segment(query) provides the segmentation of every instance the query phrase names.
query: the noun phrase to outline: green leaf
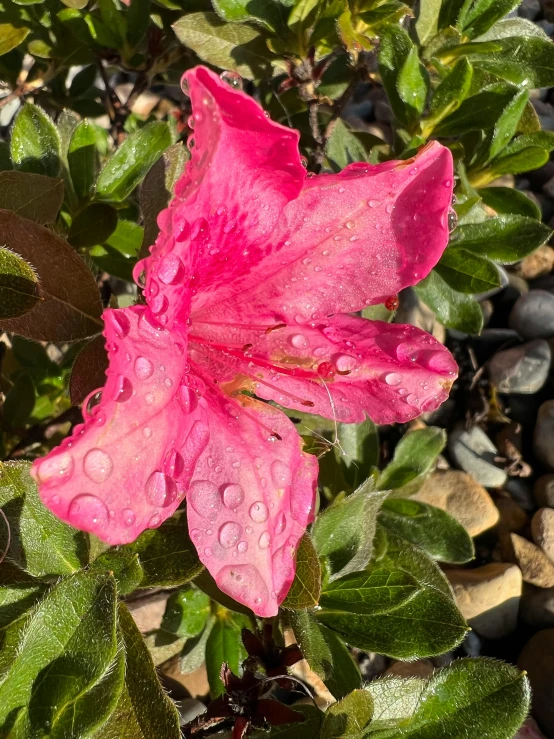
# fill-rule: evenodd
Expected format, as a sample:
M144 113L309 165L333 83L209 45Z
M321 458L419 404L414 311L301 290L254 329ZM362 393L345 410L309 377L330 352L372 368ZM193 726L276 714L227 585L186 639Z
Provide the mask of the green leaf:
M554 132L546 131L542 131L520 135L513 139L505 148L502 153L502 157L528 150L531 147L537 147L545 150L549 152L554 150Z
M536 36L545 39L550 39L541 26L529 20L519 17L508 17L497 21L486 33L479 36L476 40L483 41L494 40L507 37L521 37L526 38L532 36Z
M186 640L179 662L179 669L182 674L187 674L194 671L200 667L205 663L205 651L206 643L215 622L215 616L209 615L206 625L203 631L199 636Z
M135 542L124 547L131 552L139 554L139 561L144 570L144 577L140 587L173 587L187 583L200 573L203 567L198 558L195 548L189 537L185 511L179 511L157 528L144 531Z
M315 547L320 557L327 557L333 579L361 570L368 564L373 552L373 542L377 513L387 493L377 493L372 491L368 482L359 488L356 492L324 510L317 518L312 528L312 536Z
M486 161L488 162L500 153L504 147L508 144L515 134L525 107L529 99L529 91L523 90L516 94L500 115L495 125L491 141L488 149Z
M488 188L481 188L477 191L484 203L499 214L518 215L541 221L541 211L538 205L530 198L520 191L509 187L490 187Z
M415 493L435 466L438 456L446 444L446 434L444 430L434 427L422 429L417 429L405 435L398 444L395 450L393 458L377 479L376 487L381 490L395 490L397 494L409 495Z
M317 606L321 589L321 569L317 554L309 534L305 533L300 542L296 556L296 568L295 577L288 593L281 607L298 610Z
M474 551L472 539L463 526L451 516L438 508L413 500L402 498L389 498L384 502L379 515L379 521L384 527L421 548L435 559L449 563L464 563L472 559L474 555Z
M358 739L371 720L373 713L373 700L369 692L361 689L354 691L341 700L328 707L323 722L320 735L321 739L336 739L342 737L350 739Z
M234 70L247 79L264 78L271 75L270 60L272 56L265 43L261 31L245 24L229 24L221 21L215 13L197 13L183 15L172 27L181 43L192 50L204 61L219 68Z
M475 252L500 262L510 264L520 260L548 240L552 232L547 226L533 219L518 215L506 215L488 219L480 223L460 225L453 234L453 242L466 253Z
M523 721L529 708L530 692L528 681L524 674L514 667L488 658L467 658L458 660L438 671L428 680L377 680L368 684L367 689L374 698L375 706L374 718L368 737L379 739L439 739L458 736L486 737L490 739L507 739L515 734Z
M515 8L518 4L520 0L475 0L470 5L466 4L468 10L459 22L465 36L472 38L479 36L484 33L498 20L502 18Z
M187 586L171 594L167 602L166 608L161 626L162 629L180 637L192 638L198 636L204 629L211 611L209 597L201 591L192 586Z
M144 572L139 560L138 554L134 554L126 549L117 549L113 548L106 551L95 559L90 566L90 571L96 571L100 573L111 573L115 578L117 585L118 593L124 596L130 594L140 586L144 576Z
M532 89L552 86L554 82L554 47L551 41L540 37L528 37L524 39L517 37L509 37L481 43L466 44L451 50L450 53L456 55L461 54L469 56L474 65L524 89Z
M151 4L150 0L134 0L129 6L126 17L127 23L127 28L126 39L131 49L135 49L140 43L146 35L150 21L150 16Z
M36 399L36 392L35 385L31 376L26 372L22 372L17 377L13 386L8 393L5 400L2 411L2 429L21 431L27 423L35 405Z
M0 572L0 629L2 629L28 612L42 596L47 587L21 570L4 558ZM0 557L6 550L8 527L3 521L0 538Z
M351 645L359 648L384 654L400 659L411 659L439 654L455 647L463 638L467 630L465 623L450 596L425 583L419 583L417 579L405 570L397 569L374 568L366 572L354 573L326 585L320 599L321 609L314 614L317 620L337 632Z
M440 322L447 327L456 329L469 334L479 334L483 325L483 315L479 305L472 297L455 291L447 284L434 269L425 279L415 286L415 290L421 300L433 310Z
M548 162L549 156L547 151L538 147L529 147L528 149L508 155L503 154L492 161L488 168L489 175L486 180L482 183L479 178L475 183L477 186L488 183L504 174L516 174L533 170L541 167ZM475 179L472 175L472 183Z
M177 143L167 149L160 158L151 168L147 174L140 188L140 204L143 217L144 233L141 256L148 256L148 249L156 240L159 230L157 223L157 217L162 210L167 207L172 196L175 183L182 173L185 163L190 156L188 149L181 143Z
M224 692L224 687L220 677L221 664L226 663L234 674L238 674L241 663L247 656L242 640L242 628L250 628L250 621L244 616L220 608L215 622L208 637L206 644L206 665L211 696L215 698Z
M117 685L111 684L112 691L101 704L95 699L103 681L109 678L117 652L116 623L116 590L114 580L109 575L99 576L84 571L58 582L43 599L23 624L17 622L8 629L16 628L18 637L15 643L4 645L3 660L4 670L0 680L0 730L3 736L20 736L25 737L49 735L61 739L68 736L87 736L107 719L118 697Z
M459 292L474 294L482 293L500 286L502 281L495 265L487 259L461 247L457 242L455 246L450 246L443 254L440 261L434 269L450 287Z
M420 62L418 54L418 50L416 46L412 46L406 58L398 75L396 84L398 95L408 108L413 108L420 115L425 107L429 86L428 76L424 66Z
M372 147L376 145L382 145L383 141L372 135L367 133L361 133L352 131L340 118L336 120L326 144L325 154L331 165L333 170L337 172L353 162L367 161Z
M80 568L88 559L88 547L85 535L60 521L44 506L38 495L35 484L29 473L30 463L24 462L5 462L0 467L0 505L10 524L12 539L9 554L9 559L35 577L71 574Z
M253 2L250 0L212 0L212 4L219 17L224 21L229 22L242 23L248 21L260 24L271 30L276 31L277 29L284 30L288 12L287 3L283 3L278 0L263 0L263 2Z
M305 611L298 611L291 614L291 621L296 640L302 652L303 656L308 662L311 668L325 683L330 692L337 698L341 698L360 687L362 678L359 670L348 649L337 634L316 621L312 613Z
M390 104L395 115L402 124L407 125L413 122L418 114L417 109L410 104L406 103L397 87L400 73L409 57L414 45L407 33L399 25L392 24L384 29L381 35L378 58L380 75ZM403 94L410 92L403 87Z
M335 455L338 463L343 464L346 469L345 476L355 489L370 476L373 467L377 465L379 458L379 439L377 427L368 417L363 423L354 424L338 423L336 433L338 443L335 449Z
M244 605L239 603L219 589L215 581L208 571L205 569L194 578L194 584L210 597L213 600L223 606L228 610L244 614L254 619L252 611Z
M96 197L100 199L115 202L121 202L130 194L141 181L151 167L159 158L167 147L172 143L170 129L167 123L156 121L148 124L134 133L128 136L107 161L99 175L96 187Z
M105 203L91 203L78 214L73 221L68 236L69 243L76 248L83 248L93 246L107 241L117 228L118 222L118 213L113 207Z
M504 83L500 83L491 86L474 95L466 98L456 110L441 121L434 130L434 135L446 137L455 136L464 136L468 131L477 130L487 130L492 131L503 110L508 106L517 93L517 88Z
M74 341L99 333L103 325L100 319L102 306L96 281L88 268L67 242L44 227L27 219L21 218L10 211L0 210L0 230L3 242L11 249L33 265L40 281L42 300L26 314L20 317L2 321L2 329L33 339L43 341Z
M318 708L312 705L297 705L294 706L294 711L303 714L305 718L304 722L300 723L285 724L272 727L270 734L265 731L260 730L256 731L252 734L252 739L287 739L303 739L306 737L310 737L314 739L320 737L321 726L324 718L323 712Z
M26 313L40 301L40 285L37 275L32 267L22 258L5 247L0 247L0 319L18 317Z
M67 157L70 175L76 195L82 200L88 197L92 191L97 176L98 168L97 134L96 127L89 120L83 120L77 126L72 133L69 144Z
M40 107L26 102L17 115L11 133L11 156L15 168L22 171L35 173L57 178L60 171L60 142L58 133L52 121Z
M467 58L462 58L457 61L448 74L437 87L432 96L430 106L430 117L433 123L438 122L459 108L463 101L469 93L473 76L473 69Z
M30 32L29 28L24 26L16 27L9 23L2 23L0 26L0 56L4 55L21 44Z
M420 45L424 46L437 34L439 17L442 3L442 0L420 0L417 18L415 26Z
M31 173L13 170L0 172L0 208L13 211L18 215L35 221L42 224L54 222L61 207L64 195L63 180Z
M179 715L171 699L167 696L160 683L151 657L141 635L124 604L119 604L119 630L124 645L125 677L125 684L117 705L109 720L97 735L99 739L149 739L156 737L167 739L180 739Z

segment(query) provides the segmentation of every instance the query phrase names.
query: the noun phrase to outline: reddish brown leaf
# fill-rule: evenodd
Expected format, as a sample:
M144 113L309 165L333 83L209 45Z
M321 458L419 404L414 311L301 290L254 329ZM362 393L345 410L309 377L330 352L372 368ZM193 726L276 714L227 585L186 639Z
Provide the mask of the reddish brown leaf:
M104 347L104 339L101 335L96 337L85 346L78 355L73 365L69 386L71 400L74 405L80 405L89 393L105 385L105 373L108 367L108 360L106 351Z

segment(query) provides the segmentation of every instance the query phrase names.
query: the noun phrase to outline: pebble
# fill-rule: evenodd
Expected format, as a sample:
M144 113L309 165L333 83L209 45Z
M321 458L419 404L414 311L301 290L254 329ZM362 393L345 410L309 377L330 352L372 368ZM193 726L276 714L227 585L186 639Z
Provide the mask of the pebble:
M529 513L535 511L536 507L532 493L532 488L530 483L526 479L518 477L513 477L508 479L505 489L516 503Z
M554 469L554 400L548 400L540 405L534 433L533 447L536 455L549 469Z
M465 636L461 646L465 654L470 657L476 657L480 655L482 646L482 640L475 631L469 631Z
M554 509L548 508L541 508L533 517L531 524L531 531L533 539L536 544L544 553L553 564L554 562Z
M518 534L513 533L501 536L501 549L504 560L513 562L519 566L524 581L541 588L549 588L554 587L554 565L539 547Z
M554 736L554 629L546 629L536 633L527 643L521 652L518 663L520 668L526 671L531 685L532 693L532 705L533 715L542 730L549 736Z
M167 601L169 597L170 593L164 592L158 592L127 603L127 607L137 626L142 633L146 633L160 628L165 611Z
M520 618L526 624L534 628L542 628L554 626L554 588L540 588L529 584L525 584L521 601L520 610Z
M540 0L523 0L517 10L519 16L527 19L533 21L538 16L541 11L541 7Z
M470 474L485 487L502 487L507 479L507 474L494 460L498 453L494 444L480 427L475 426L468 430L463 425L459 425L450 432L448 443L448 450L451 457L457 466Z
M415 292L412 288L407 288L400 293L400 304L396 312L394 322L402 324L409 324L421 329L432 335L443 344L446 338L446 329L436 319L435 314L420 300Z
M554 295L544 290L531 290L530 292L520 297L516 302L509 316L509 325L520 334L523 339L549 338L554 336Z
M433 473L413 498L436 507L448 513L462 525L472 537L477 536L497 523L499 519L499 512L486 489L469 474L456 470Z
M435 668L432 661L429 659L422 659L412 662L406 662L398 661L392 664L386 671L382 677L416 678L428 679L433 673Z
M520 569L515 564L503 563L490 563L474 569L449 569L445 573L453 589L458 607L472 628L481 636L492 639L501 638L513 632L517 625L517 618L522 589L522 577Z
M500 497L495 502L497 508L499 513L498 530L500 534L504 533L519 532L527 525L529 519L524 509L515 501L509 497Z
M548 377L551 360L551 352L548 343L543 339L537 339L515 347L498 352L493 356L488 365L489 378L499 392L507 394L517 393L522 394L532 394L538 392L544 385Z
M542 245L537 249L522 260L517 270L519 275L526 280L532 280L546 275L550 273L554 266L554 249L547 245Z
M207 711L206 705L197 699L189 698L177 702L176 706L179 712L181 725L184 725L194 720L197 716L201 715Z
M543 475L536 480L533 487L533 495L536 502L539 507L545 507L554 508L554 473L548 473L550 474Z

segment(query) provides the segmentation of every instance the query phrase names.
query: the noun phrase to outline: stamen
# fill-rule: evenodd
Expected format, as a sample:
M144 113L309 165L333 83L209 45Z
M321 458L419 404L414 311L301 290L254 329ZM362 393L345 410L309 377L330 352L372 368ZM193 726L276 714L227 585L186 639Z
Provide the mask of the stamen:
M283 323L281 323L270 327L265 330L265 334L268 334L275 330L287 327L287 324Z

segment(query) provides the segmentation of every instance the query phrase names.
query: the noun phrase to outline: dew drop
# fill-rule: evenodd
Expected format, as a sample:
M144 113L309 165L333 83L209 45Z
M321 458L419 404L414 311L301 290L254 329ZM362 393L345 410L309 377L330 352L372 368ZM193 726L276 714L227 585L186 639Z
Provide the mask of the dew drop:
M333 378L336 372L335 367L329 362L323 362L318 365L317 370L318 375L323 378L328 379Z
M279 535L280 534L285 530L286 526L286 518L283 512L281 512L278 517L275 526L275 534Z
M50 457L45 458L40 464L37 471L37 476L40 483L45 485L50 484L56 484L68 478L72 475L74 468L74 461L72 455L68 452L64 452Z
M198 404L198 397L193 389L185 385L181 385L179 389L179 400L184 412L187 413L194 411Z
M260 536L258 543L259 548L263 550L268 549L271 543L271 539L270 535L268 531L264 531Z
M389 386L393 386L393 387L397 386L402 382L402 378L400 374L398 373L388 373L385 377L385 381Z
M290 484L291 478L291 473L289 467L283 462L279 460L275 460L271 465L271 476L275 485L280 488L286 487Z
M110 322L118 339L124 339L128 334L130 330L130 323L129 319L122 310L116 310L111 311L107 314L110 318Z
M175 500L177 496L177 487L174 480L160 471L154 471L148 478L145 485L145 496L152 505L159 507L165 507L171 505Z
M358 360L354 356L347 354L340 353L332 356L332 360L335 366L337 371L343 373L350 372L356 368L359 364Z
M122 512L124 526L131 527L135 522L136 516L133 510L129 509L124 509Z
M104 483L112 473L114 465L110 455L97 447L88 451L84 458L83 464L83 468L86 475L90 480L96 483Z
M225 70L220 74L220 78L234 89L239 90L243 90L243 81L241 76L237 72L230 70Z
M200 540L202 537L202 533L200 529L194 528L190 533L191 538L196 541Z
M451 232L457 227L458 221L458 217L455 211L453 210L449 210L448 215L448 228L449 232Z
M262 501L258 501L253 503L249 511L250 518L256 523L263 523L267 520L269 516L269 512L267 506Z
M177 479L183 474L184 468L184 461L182 455L175 449L170 449L166 454L164 460L164 471L169 477Z
M243 554L248 550L248 544L247 542L243 540L238 542L237 547L238 553Z
M150 519L148 525L149 528L156 528L160 526L162 522L162 517L158 514L154 514Z
M135 374L139 380L145 380L151 377L154 371L154 365L149 359L145 357L140 356L136 358L134 364L134 368Z
M222 487L222 498L225 506L230 509L236 509L244 501L244 491L241 485L230 483L232 484L227 484Z
M242 533L242 528L237 522L227 522L220 527L218 535L219 542L224 548L229 549L233 548L238 542Z
M183 270L184 270L183 265L179 257L174 254L170 253L163 258L158 269L158 277L165 285L174 284L182 278Z
M380 202L376 200L369 200L368 203L369 207L374 208L379 206Z
M75 497L70 504L68 512L68 517L71 523L78 528L89 531L99 531L105 528L108 523L109 515L107 507L100 499L93 495L87 494L82 494Z
M221 496L218 488L215 484L208 480L196 480L190 487L188 495L188 500L197 514L210 520L215 520L218 516L222 506Z
M131 398L133 392L133 388L131 382L126 376L122 375L118 375L116 379L113 399L117 402L125 402Z
M145 402L147 405L151 405L153 404L155 399L153 394L151 393L149 393L145 395Z
M289 337L289 342L294 348L301 349L308 347L309 343L305 336L301 334L294 334Z
M163 294L159 294L151 300L149 304L151 310L154 315L159 315L167 311L169 305L167 296Z

